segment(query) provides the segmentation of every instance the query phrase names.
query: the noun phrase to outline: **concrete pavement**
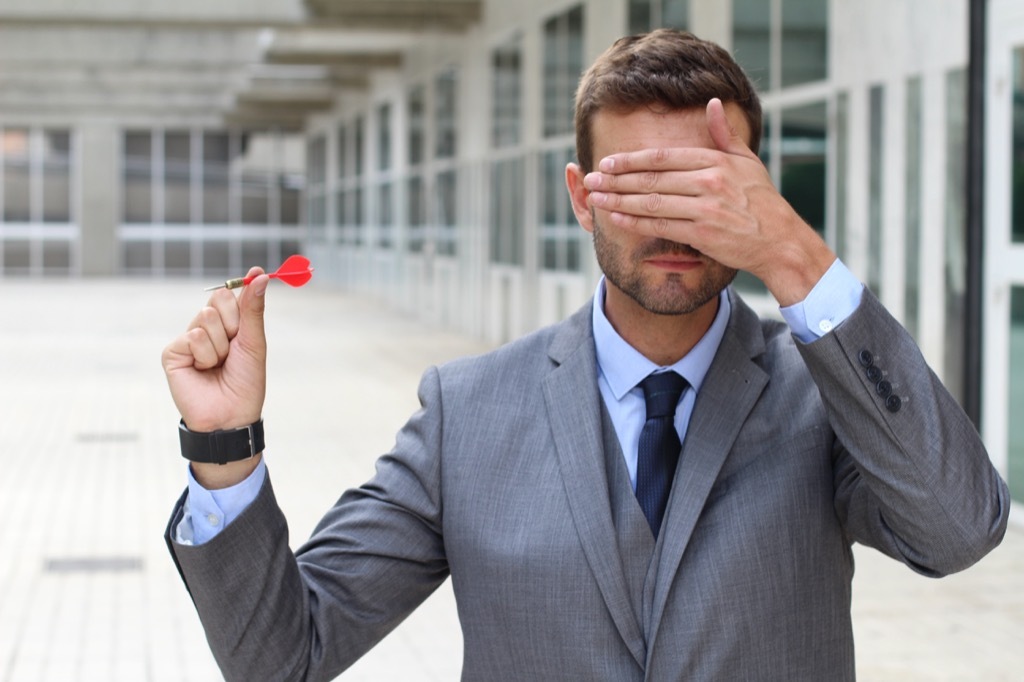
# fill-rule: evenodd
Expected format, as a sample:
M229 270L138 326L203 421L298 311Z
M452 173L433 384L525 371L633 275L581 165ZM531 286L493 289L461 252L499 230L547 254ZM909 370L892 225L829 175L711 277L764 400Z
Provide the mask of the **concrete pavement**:
M165 386L159 362L160 349L183 328L205 300L204 282L127 280L35 282L0 280L0 621L0 682L201 682L221 680L189 600L160 537L171 506L184 485L185 465L177 452L176 413ZM298 546L341 491L370 477L375 457L390 448L394 433L416 407L415 387L426 365L487 348L483 344L421 325L370 300L337 293L314 283L301 291L274 285L268 296L269 386L265 415L269 461L279 499L289 518L293 546ZM972 570L938 581L923 578L877 553L858 548L854 610L859 674L862 681L1024 680L1024 526L1013 526L1002 546ZM452 596L448 584L342 678L349 680L458 680L462 645Z

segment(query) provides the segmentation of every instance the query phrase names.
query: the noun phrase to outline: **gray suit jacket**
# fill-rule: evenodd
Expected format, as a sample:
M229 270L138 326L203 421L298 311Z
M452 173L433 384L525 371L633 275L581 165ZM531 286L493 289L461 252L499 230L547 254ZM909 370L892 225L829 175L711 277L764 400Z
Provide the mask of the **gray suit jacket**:
M478 358L462 359L425 372L419 392L422 408L411 417L367 484L343 494L299 553L290 552L285 517L276 504L270 481L247 511L212 541L200 547L170 545L224 674L231 680L319 680L334 677L384 636L451 575L465 641L464 680L839 680L855 678L850 609L853 541L874 547L928 576L939 576L968 567L1000 542L1008 518L1009 496L971 424L925 363L912 339L869 293L848 321L814 344L796 344L784 323L760 320L733 292L729 327L697 399L658 546L652 608L641 618L634 610L610 508L589 305L567 320ZM903 402L891 412L860 361L865 350ZM170 524L180 521L180 501Z

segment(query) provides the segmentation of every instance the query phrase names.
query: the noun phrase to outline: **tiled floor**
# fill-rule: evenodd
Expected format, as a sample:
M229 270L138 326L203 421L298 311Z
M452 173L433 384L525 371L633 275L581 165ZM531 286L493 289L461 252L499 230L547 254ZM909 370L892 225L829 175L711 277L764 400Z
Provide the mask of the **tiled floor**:
M184 465L177 452L175 410L166 390L159 362L160 349L183 328L204 300L203 283L130 281L0 282L0 682L206 682L220 679L187 596L160 537L170 508L184 484ZM395 431L416 406L415 388L422 370L430 363L484 349L484 345L416 324L371 301L341 295L313 285L299 291L275 286L268 297L269 389L266 410L268 457L278 496L290 519L293 543L298 545L341 491L368 478L376 455L389 448ZM973 570L937 582L926 579L875 553L859 550L854 609L861 680L1024 680L1024 523L1012 528L1002 546ZM343 678L351 680L458 680L462 646L451 593L447 585Z

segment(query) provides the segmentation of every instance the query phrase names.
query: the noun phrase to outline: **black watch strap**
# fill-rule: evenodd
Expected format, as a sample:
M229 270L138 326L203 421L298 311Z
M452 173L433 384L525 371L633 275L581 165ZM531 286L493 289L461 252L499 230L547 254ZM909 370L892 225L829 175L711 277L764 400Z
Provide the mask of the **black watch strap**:
M194 462L224 464L249 458L261 453L265 449L263 419L246 427L230 430L220 430L208 433L191 431L185 426L183 419L179 424L179 435L182 457Z

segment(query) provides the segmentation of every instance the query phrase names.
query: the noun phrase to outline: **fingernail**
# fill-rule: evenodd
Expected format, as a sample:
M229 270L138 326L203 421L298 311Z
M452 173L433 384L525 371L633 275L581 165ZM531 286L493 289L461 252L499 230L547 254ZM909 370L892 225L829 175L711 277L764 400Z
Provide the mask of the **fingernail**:
M610 172L614 171L615 165L615 160L612 158L603 158L599 164L599 168L601 171Z
M588 174L584 177L584 186L587 188L592 190L600 187L602 179L601 174L592 172Z
M605 193L595 191L590 193L589 197L592 204L602 205L606 202L607 196Z

